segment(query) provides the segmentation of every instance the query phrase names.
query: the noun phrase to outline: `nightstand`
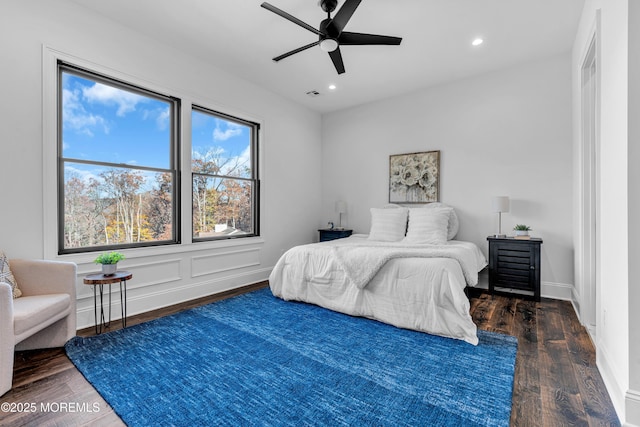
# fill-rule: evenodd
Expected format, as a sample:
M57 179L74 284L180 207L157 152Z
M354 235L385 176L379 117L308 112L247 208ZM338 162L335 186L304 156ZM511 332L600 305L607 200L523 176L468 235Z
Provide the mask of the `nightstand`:
M353 230L349 229L337 229L319 229L319 240L320 242L333 240L348 237L352 234Z
M493 294L495 288L500 288L531 292L536 301L540 301L540 249L543 242L541 238L520 239L509 237L501 238L490 236L486 238L489 243L489 293Z

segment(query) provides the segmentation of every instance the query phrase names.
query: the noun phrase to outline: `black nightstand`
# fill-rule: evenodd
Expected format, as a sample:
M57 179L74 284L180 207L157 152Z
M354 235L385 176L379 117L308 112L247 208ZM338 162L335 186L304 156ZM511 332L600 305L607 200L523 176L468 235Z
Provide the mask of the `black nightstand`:
M502 288L532 292L535 300L540 302L540 247L543 242L541 238L519 239L511 237L499 238L490 236L486 238L489 243L489 293L493 294L495 288Z
M333 240L348 237L352 234L353 230L349 229L319 229L319 240L320 242Z

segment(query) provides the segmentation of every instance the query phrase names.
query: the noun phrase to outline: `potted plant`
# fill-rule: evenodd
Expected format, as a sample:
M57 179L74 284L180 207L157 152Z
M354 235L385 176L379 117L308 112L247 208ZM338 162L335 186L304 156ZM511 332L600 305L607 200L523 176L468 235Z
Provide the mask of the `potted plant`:
M518 224L514 226L515 235L518 236L528 236L531 229L529 226L522 224Z
M117 263L125 258L124 254L117 252L107 252L99 255L94 261L97 264L102 264L102 273L106 276L112 275L116 273L117 269Z

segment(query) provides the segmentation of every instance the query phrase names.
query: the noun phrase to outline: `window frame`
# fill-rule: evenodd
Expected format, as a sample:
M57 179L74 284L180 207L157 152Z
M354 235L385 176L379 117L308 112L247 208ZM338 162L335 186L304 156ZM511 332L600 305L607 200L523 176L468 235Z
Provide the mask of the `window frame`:
M154 246L175 245L181 243L182 223L180 215L181 199L181 170L180 166L181 134L181 102L179 98L163 94L134 84L74 65L59 58L56 62L56 123L57 133L56 137L57 221L57 255L85 253L118 249L136 248ZM114 168L166 173L170 173L172 177L171 197L172 201L172 238L168 240L149 241L134 243L125 243L75 248L65 248L65 202L64 165L67 163L76 163L110 167ZM123 163L115 163L63 157L63 76L65 72L147 97L169 103L171 111L170 116L170 156L168 169L144 166L134 166Z
M246 181L251 183L252 191L251 198L252 226L253 232L237 235L198 237L194 237L194 225L192 220L190 231L192 242L196 243L218 241L256 237L260 237L260 198L259 159L258 160L259 147L260 123L255 122L192 103L190 113L192 118L194 110L202 114L208 114L217 118L243 125L251 128L250 154L251 156L251 178L246 178L223 175L202 173L193 171L193 161L192 157L193 149L193 138L190 134L190 151L191 162L189 166L191 173L191 217L193 220L194 210L193 189L194 183L194 177L197 175L214 178Z

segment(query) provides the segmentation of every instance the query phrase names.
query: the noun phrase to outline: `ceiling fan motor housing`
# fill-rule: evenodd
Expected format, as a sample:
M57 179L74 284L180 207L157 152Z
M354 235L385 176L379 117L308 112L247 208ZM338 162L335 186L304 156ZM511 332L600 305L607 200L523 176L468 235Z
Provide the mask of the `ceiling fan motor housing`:
M337 6L337 0L320 0L320 5L323 11L330 13L334 11Z
M326 37L320 36L320 40L324 39L325 38L331 38L336 39L340 36L340 32L336 30L334 26L330 25L332 21L332 18L328 18L321 21L319 29Z

